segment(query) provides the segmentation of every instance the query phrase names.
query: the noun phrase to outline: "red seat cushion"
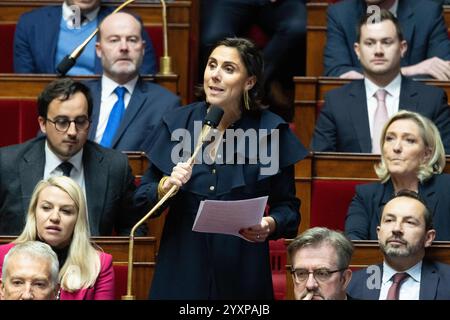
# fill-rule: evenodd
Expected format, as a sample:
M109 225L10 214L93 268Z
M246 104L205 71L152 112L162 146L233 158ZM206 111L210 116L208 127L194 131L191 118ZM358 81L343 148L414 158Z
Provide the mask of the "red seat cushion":
M0 27L0 43L2 44L1 48L0 69L0 73L13 73L13 44L15 28L15 24L2 24Z
M287 253L285 244L283 239L277 240L269 240L270 258L274 296L276 300L284 300L286 296L286 272L285 268L287 261Z
M127 287L128 267L125 265L113 265L115 281L115 299L117 300L121 300L121 297L127 293Z
M310 223L311 227L320 226L329 228L335 230L344 230L345 220L348 208L355 193L355 186L362 183L366 183L366 181L356 180L315 180L312 182L311 209Z
M5 146L24 142L36 136L38 132L39 128L37 117L37 108L36 101L32 100L12 99L2 99L0 102L0 119L4 119L3 124L0 130L0 146Z

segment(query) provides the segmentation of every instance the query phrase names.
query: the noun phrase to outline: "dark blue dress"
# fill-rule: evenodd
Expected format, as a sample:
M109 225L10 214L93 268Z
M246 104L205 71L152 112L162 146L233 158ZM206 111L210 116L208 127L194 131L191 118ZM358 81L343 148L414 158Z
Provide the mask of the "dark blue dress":
M267 161L254 161L250 164L209 164L203 163L194 165L191 178L168 203L170 209L166 219L150 294L151 299L272 299L273 295L268 242L260 243L253 243L234 236L227 235L193 232L192 228L200 201L207 199L218 200L239 200L268 195L269 215L275 219L277 226L270 239L296 236L300 218L300 202L295 193L294 164L306 156L307 151L280 117L268 111L263 111L260 116L254 117L245 115L233 125L233 129L256 129L268 129L269 137L262 130L258 146L264 144L263 149L272 150L271 156L279 155L279 170L273 175L262 175L260 170ZM171 134L184 127L193 137L194 121L203 121L207 112L207 105L203 103L196 103L181 108L164 117L151 146L147 153L150 160L150 165L135 196L136 205L155 205L157 198L157 185L163 175L169 175L176 164L171 159L172 151L179 146L179 141L171 141ZM226 154L226 150L220 154L222 159L236 159L240 157L236 142L236 148ZM273 139L270 129L279 129L279 144ZM252 156L251 152L245 155L247 162ZM188 145L193 146L196 141L192 138ZM224 137L227 144L228 132Z

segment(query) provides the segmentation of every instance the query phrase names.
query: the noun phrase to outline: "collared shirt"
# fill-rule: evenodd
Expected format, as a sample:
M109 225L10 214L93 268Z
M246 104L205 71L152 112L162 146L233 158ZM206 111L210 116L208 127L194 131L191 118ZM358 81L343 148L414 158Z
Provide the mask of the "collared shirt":
M401 74L399 73L385 88L381 88L376 85L366 77L364 80L365 84L368 113L370 130L372 137L373 129L373 125L375 114L376 109L378 104L375 94L379 89L385 89L387 92L385 101L388 114L389 118L399 110L399 105L401 85Z
M114 91L117 86L121 86L126 87L127 91L124 96L125 108L126 109L128 105L135 87L138 80L138 76L123 85L117 83L103 74L102 79L101 103L98 124L96 130L95 140L98 144L102 140L103 134L106 128L111 111L118 98Z
M76 15L78 11L76 11L72 10L70 6L64 1L62 7L62 15L63 19L67 22L67 26L70 28L74 28L75 15ZM100 9L100 7L99 7L88 13L84 14L85 21L81 21L81 15L80 17L80 21L81 25L84 25L96 19Z
M55 176L62 176L63 174L62 170L58 167L63 161L49 148L47 140L45 146L45 160L44 175L43 179ZM83 149L82 149L67 161L74 165L70 173L70 177L81 187L85 196L86 203L87 203L85 184L84 174L84 170L82 162L83 153ZM86 212L88 210L86 205Z
M419 300L420 289L421 279L421 275L422 261L421 261L409 269L405 271L409 276L406 280L403 281L400 287L399 296L399 300ZM387 296L389 289L392 285L393 279L394 274L398 272L390 267L386 262L383 262L383 266L382 287L381 285L379 300L385 300Z
M398 1L399 0L396 0L391 7L390 9L389 7L389 10L393 15L397 17Z

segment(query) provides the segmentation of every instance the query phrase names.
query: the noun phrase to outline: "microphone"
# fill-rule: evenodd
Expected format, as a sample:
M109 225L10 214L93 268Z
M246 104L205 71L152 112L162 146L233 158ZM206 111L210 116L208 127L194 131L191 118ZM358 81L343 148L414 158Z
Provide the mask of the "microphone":
M58 65L56 69L58 76L65 76L68 71L75 65L77 59L81 54L89 42L95 37L99 30L98 26L85 41L81 44L70 54L64 57L62 61ZM129 4L136 0L128 0L113 11L111 14L115 14L121 10Z
M127 287L127 295L122 296L122 300L134 300L135 296L131 294L132 290L132 274L133 258L134 238L134 234L138 227L141 225L159 209L172 195L179 187L174 184L171 188L156 204L141 220L134 225L130 232L129 253L128 264ZM195 149L192 155L187 161L188 165L193 165L194 161L204 142L204 140L208 135L211 129L217 127L223 116L224 112L222 108L212 105L209 110L203 122L203 125L201 133Z

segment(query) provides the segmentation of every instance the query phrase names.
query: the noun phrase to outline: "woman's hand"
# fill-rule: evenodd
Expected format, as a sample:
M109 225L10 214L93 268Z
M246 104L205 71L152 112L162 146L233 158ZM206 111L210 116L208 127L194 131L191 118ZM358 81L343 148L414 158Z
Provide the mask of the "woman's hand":
M265 242L268 237L268 236L274 232L276 225L275 221L272 217L268 216L270 217L263 217L260 224L248 228L242 229L240 230L240 234L250 241L255 242Z
M171 175L165 180L163 185L162 187L164 192L166 193L171 189L173 185L175 185L179 188L188 182L192 174L192 166L185 162L179 162L173 169Z

